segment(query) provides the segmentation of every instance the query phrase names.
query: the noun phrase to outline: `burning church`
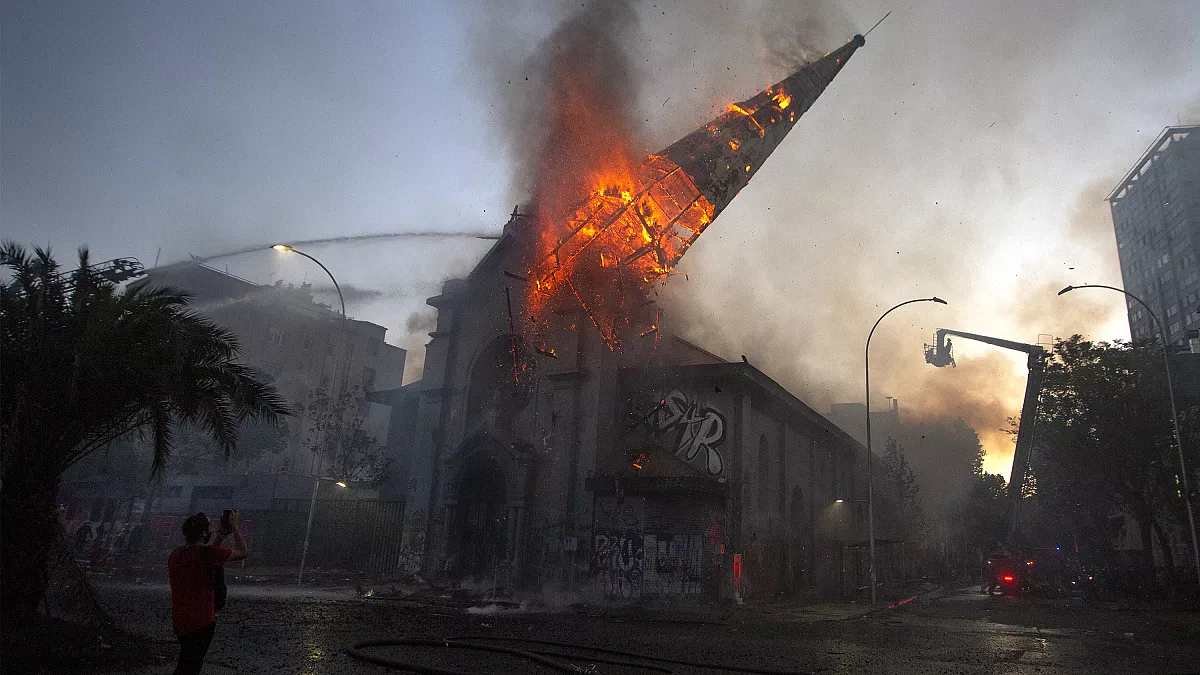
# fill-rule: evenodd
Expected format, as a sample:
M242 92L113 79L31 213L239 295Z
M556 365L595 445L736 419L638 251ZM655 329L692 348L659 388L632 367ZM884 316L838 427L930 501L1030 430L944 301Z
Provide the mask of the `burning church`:
M748 182L865 40L856 34L848 43L725 112L656 154L637 160L617 149L609 156L605 129L586 123L601 159L571 173L547 172L528 214L515 209L499 240L465 279L450 279L428 303L438 310L420 381L371 395L394 409L389 437L395 459L390 491L407 502L403 547L411 572L508 588L556 589L610 597L669 596L727 598L739 593L762 597L806 589L833 592L861 582L852 578L865 532L846 525L852 515L829 508L864 492L866 457L861 445L749 363L724 360L670 333L655 295L687 250ZM578 104L568 80L554 94L566 106Z

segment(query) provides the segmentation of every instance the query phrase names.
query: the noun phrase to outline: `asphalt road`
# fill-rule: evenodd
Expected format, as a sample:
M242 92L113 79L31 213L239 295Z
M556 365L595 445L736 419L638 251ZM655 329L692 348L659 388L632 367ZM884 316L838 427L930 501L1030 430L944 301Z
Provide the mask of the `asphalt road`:
M569 611L467 613L462 607L440 606L437 598L419 602L378 598L358 599L352 590L231 586L229 604L221 614L205 673L385 673L390 671L349 658L342 649L351 642L402 636L434 638L468 634L534 638L598 646L681 660L785 671L820 673L1200 673L1200 615L1194 613L1131 611L1081 606L1076 602L980 595L968 589L933 594L896 608L865 614L859 605L838 605L798 608L783 605L717 610L707 615L607 616ZM162 585L104 584L100 588L111 610L128 628L169 643L169 595ZM375 653L438 667L482 673L530 673L555 672L509 656L420 647L376 649ZM652 673L637 668L597 664L594 673ZM723 671L667 665L675 673L715 673ZM171 672L170 664L135 671L147 675ZM587 658L562 659L586 669Z

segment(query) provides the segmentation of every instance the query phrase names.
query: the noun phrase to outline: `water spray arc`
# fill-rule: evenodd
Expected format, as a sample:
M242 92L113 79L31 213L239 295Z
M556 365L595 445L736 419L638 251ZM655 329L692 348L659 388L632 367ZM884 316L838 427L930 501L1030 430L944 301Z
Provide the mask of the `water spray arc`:
M443 239L466 238L485 240L495 240L500 238L501 234L486 232L460 232L428 230L430 231L419 231L355 235L299 240L294 241L290 246L301 247L322 246L326 245L366 243L410 239ZM225 252L203 256L191 256L188 260L178 261L167 266L204 263L213 260L258 252L276 246L269 243L262 243Z

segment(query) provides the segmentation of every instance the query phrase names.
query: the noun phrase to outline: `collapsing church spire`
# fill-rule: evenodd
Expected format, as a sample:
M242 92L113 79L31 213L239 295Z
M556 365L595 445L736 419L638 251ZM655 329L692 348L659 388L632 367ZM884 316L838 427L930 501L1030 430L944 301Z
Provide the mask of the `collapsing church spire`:
M750 180L799 119L809 109L865 39L858 34L846 44L745 101L731 105L726 112L647 159L621 183L603 186L558 219L564 234L549 251L526 270L529 281L526 308L535 342L545 343L550 311L557 305L553 299L573 294L611 350L620 348L623 335L646 335L658 329L652 317L642 317L656 285L669 275L694 241Z

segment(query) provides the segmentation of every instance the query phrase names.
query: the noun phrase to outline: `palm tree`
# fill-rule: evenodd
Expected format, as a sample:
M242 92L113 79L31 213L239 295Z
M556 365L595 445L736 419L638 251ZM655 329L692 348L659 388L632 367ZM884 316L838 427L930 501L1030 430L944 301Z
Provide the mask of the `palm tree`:
M45 594L47 562L57 527L57 495L61 474L73 463L118 438L137 433L151 441L154 471L160 472L172 449L172 429L181 422L202 428L227 454L236 446L239 424L252 418L271 423L289 413L282 398L250 368L237 362L238 342L233 334L188 310L189 296L177 290L134 284L121 290L89 269L88 250L80 248L78 269L63 274L48 249L35 248L32 255L13 242L0 245L0 266L7 268L9 279L0 292L0 511L3 519L0 543L0 600L6 620L32 616Z

